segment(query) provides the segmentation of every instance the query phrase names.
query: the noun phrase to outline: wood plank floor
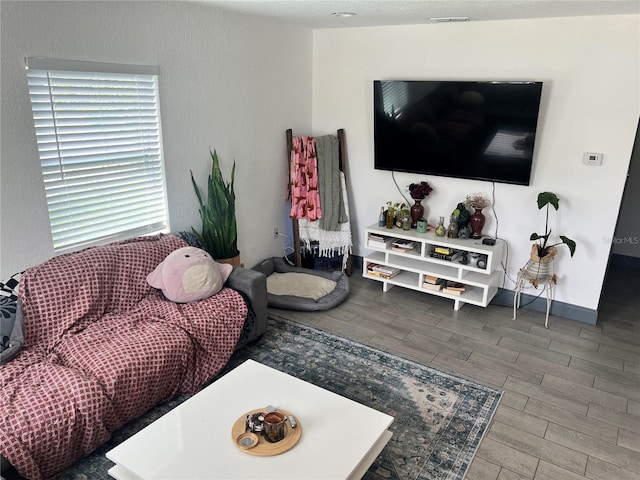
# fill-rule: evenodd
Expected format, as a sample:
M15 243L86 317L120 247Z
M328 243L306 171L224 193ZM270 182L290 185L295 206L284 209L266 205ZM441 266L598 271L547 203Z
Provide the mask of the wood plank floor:
M455 312L452 301L397 287L383 294L380 282L362 278L356 270L350 280L351 294L343 304L329 311L308 313L269 309L272 313L339 334L343 336L504 390L501 404L466 476L467 480L573 480L584 479L621 480L640 479L640 320L637 312L640 305L640 281L635 280L639 272L612 266L605 287L596 326L551 316L548 329L544 329L544 314L521 309L516 320L512 321L512 307L491 306L484 308L467 305Z

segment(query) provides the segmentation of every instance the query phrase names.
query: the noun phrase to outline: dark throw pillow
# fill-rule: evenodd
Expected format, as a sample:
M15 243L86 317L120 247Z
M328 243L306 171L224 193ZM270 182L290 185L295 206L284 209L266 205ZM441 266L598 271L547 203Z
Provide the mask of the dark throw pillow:
M4 363L17 354L24 341L23 330L23 320L18 298L18 286L22 272L14 275L6 281L0 282L0 363Z

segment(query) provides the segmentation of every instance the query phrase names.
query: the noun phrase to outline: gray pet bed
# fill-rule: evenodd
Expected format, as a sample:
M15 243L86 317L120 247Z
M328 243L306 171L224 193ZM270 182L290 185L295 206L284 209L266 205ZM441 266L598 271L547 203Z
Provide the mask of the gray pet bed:
M288 265L282 258L274 257L263 261L253 269L263 273L267 276L268 294L267 292L268 304L271 307L291 310L312 311L325 310L333 308L342 302L349 295L349 284L347 275L343 272L333 272L313 270ZM278 274L287 273L306 274L306 276L314 276L318 278L322 288L327 288L322 279L330 280L336 282L334 287L331 291L316 299L305 296L296 295L295 285L290 294L279 292L276 294L269 292L270 277L273 273Z

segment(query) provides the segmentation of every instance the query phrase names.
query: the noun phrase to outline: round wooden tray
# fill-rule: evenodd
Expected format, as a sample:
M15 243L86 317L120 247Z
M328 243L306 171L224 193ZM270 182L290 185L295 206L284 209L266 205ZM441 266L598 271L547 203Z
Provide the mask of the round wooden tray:
M301 437L302 431L299 420L294 416L297 425L292 429L288 421L285 422L285 438L279 442L273 443L267 442L262 435L258 435L259 441L255 447L247 448L240 447L237 442L237 438L246 431L246 419L247 415L265 411L265 408L253 410L244 414L236 420L232 427L231 432L232 440L242 451L252 455L261 456L271 456L283 453L294 447L298 442ZM292 414L282 409L277 410L287 417Z

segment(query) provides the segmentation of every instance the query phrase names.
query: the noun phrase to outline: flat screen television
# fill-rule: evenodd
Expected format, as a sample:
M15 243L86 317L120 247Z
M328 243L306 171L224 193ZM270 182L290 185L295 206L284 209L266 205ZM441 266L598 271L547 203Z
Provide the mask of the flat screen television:
M542 82L432 81L376 80L373 85L374 97L374 161L376 169L407 172L525 185L529 185L531 173L542 87Z

